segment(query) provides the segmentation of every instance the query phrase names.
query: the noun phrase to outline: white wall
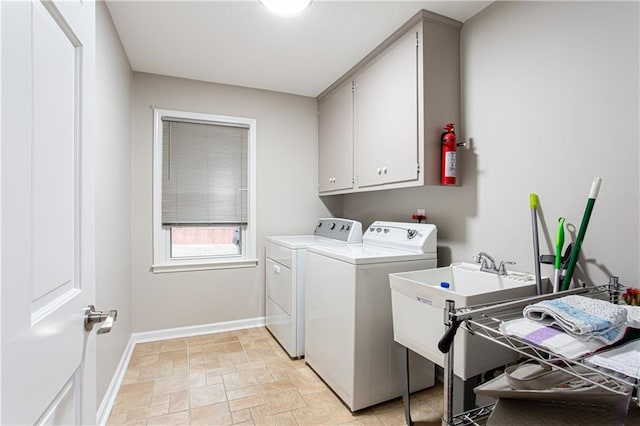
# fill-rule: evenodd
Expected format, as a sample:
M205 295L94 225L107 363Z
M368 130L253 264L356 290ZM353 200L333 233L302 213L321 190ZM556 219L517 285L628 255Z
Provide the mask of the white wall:
M331 214L317 195L317 156L316 152L317 126L316 104L315 99L272 92L138 73L134 73L133 124L132 248L133 252L133 330L137 332L261 317L264 316L264 245L266 235L307 234L313 231L317 218ZM253 118L257 119L257 233L259 265L254 268L154 274L149 271L152 261L152 107ZM341 203L329 200L339 209Z
M102 400L131 334L131 220L131 94L132 72L104 2L97 2L96 71L96 189L96 309L101 310L118 309L118 318L111 332L97 337L97 403Z
M639 6L637 2L497 2L464 24L461 41L463 121L458 135L473 140L472 148L460 153L461 187L428 187L344 196L343 214L367 224L376 219L409 221L416 208L426 208L429 222L439 226L439 264L469 259L479 251L486 251L497 258L517 261L516 269L533 271L533 257L529 193L538 193L541 203L541 253L552 253L557 217L564 216L575 228L574 235L567 234L567 241L577 234L593 177L601 176L604 180L586 235L576 277L597 284L606 282L610 274L618 275L623 283L637 286L639 282L639 130ZM543 267L543 273L552 274L551 267Z

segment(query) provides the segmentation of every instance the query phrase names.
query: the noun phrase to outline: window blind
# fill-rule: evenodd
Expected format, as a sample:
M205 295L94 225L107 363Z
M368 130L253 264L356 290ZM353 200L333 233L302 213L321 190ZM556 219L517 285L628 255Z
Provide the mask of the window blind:
M162 215L163 226L242 225L247 223L247 174L248 128L216 123L206 123L163 118Z

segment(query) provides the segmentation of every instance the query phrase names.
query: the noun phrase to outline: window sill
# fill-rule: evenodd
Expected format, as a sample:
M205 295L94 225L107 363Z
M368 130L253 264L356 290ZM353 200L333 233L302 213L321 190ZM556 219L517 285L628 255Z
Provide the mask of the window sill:
M231 269L257 267L258 263L258 259L243 259L241 260L230 260L218 262L186 263L158 264L151 265L150 271L154 273L161 273L184 272L210 270Z

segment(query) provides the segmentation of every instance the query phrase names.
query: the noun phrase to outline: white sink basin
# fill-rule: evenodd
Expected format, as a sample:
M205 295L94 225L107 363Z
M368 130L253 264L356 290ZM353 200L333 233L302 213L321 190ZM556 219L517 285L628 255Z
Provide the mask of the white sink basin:
M531 274L516 272L510 272L505 276L480 271L480 265L462 262L453 264L447 267L393 274L389 274L392 297L394 340L442 367L444 363L444 355L439 351L437 346L445 331L444 322L444 309L446 300L453 300L458 308L507 300L536 295L535 277ZM461 329L454 338L454 374L464 380L517 359L515 352L477 336L473 336ZM441 288L441 282L449 282L449 289Z

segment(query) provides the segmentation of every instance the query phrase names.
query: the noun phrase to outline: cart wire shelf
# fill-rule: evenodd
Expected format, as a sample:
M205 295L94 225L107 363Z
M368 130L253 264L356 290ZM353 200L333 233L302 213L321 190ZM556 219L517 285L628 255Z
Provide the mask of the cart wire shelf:
M454 309L449 312L449 324L458 323L465 332L482 337L512 350L525 357L546 365L555 369L559 369L569 374L608 391L621 395L628 395L630 389L638 389L639 381L632 377L584 362L592 353L576 359L569 358L553 353L546 349L520 338L503 334L500 330L501 324L511 320L522 318L522 309L526 306L537 302L561 297L571 294L579 294L594 298L599 298L614 303L618 303L621 291L624 287L616 283L616 285L608 284L595 287L581 288L550 294L519 299L498 303ZM494 407L490 405L454 415L451 420L450 425L475 425L485 424Z

